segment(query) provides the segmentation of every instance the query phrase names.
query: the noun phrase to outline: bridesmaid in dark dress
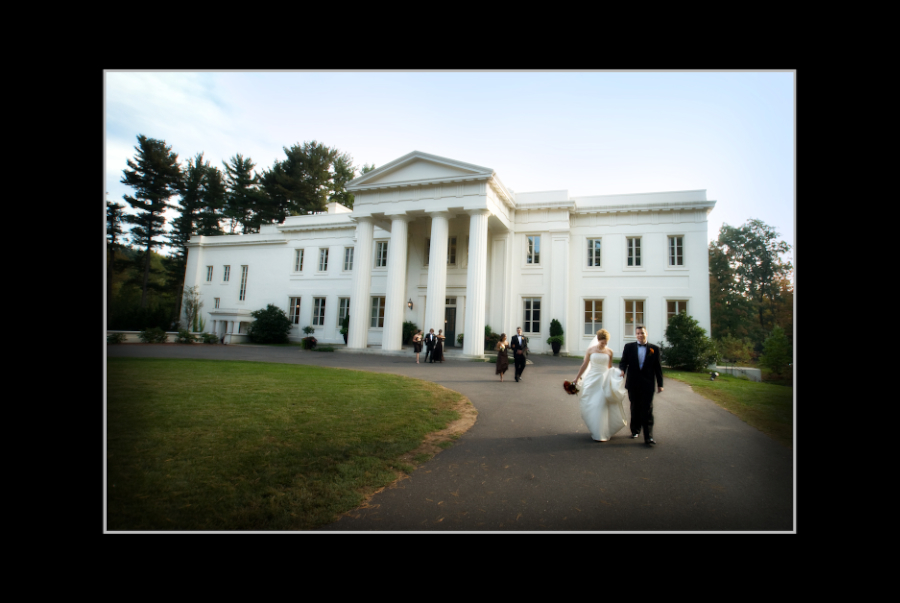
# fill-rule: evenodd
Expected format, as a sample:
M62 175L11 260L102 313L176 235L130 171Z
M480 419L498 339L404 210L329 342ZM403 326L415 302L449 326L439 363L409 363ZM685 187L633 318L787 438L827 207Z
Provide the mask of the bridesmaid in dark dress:
M445 336L442 335L442 330L439 329L438 335L436 337L436 342L434 347L433 356L433 361L438 362L444 362L443 349L443 341L445 340Z
M503 382L503 375L508 369L509 364L508 355L508 343L506 339L506 333L501 334L500 340L497 344L495 348L497 352L496 373L500 375L500 381Z
M413 343L414 351L416 355L416 363L419 363L419 355L422 349L423 344L422 343L422 330L420 330L413 336Z

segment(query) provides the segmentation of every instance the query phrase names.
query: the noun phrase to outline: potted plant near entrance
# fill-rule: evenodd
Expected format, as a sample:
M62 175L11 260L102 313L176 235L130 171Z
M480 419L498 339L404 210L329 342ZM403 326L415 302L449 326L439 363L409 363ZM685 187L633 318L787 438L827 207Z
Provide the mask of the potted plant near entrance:
M340 332L343 336L344 341L346 346L348 339L349 317L349 313L342 321L342 327L340 330Z
M564 343L563 329L560 322L557 319L553 319L550 324L550 336L547 340L547 343L551 345L554 356L558 356L561 347Z

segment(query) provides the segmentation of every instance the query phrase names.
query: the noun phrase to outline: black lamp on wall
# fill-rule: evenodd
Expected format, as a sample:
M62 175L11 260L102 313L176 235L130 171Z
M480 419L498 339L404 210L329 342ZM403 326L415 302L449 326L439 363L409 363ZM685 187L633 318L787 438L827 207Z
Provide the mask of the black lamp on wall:
M411 297L407 304L408 307L411 311L413 308L413 303L411 299Z

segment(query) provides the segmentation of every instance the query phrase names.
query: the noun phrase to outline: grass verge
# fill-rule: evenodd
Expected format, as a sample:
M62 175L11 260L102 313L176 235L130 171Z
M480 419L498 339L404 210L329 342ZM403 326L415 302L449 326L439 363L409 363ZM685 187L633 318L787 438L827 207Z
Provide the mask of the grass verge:
M393 375L306 366L228 361L108 358L107 411L107 528L113 530L303 530L328 524L413 468L409 463L422 462L441 449L433 433L444 429L461 415L456 410L470 404L464 396L435 384ZM423 452L423 439L431 445Z
M748 379L722 374L714 381L710 381L708 372L696 373L672 370L663 368L664 377L678 380L690 385L695 392L711 400L740 418L748 424L757 428L789 448L793 447L793 388L769 383L748 381Z

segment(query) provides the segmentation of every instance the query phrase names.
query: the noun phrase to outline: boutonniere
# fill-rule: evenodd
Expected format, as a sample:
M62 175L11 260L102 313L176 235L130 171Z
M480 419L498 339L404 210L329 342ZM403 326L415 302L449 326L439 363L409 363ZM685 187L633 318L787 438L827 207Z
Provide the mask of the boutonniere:
M655 353L653 349L648 347L649 352L650 354L654 354Z

